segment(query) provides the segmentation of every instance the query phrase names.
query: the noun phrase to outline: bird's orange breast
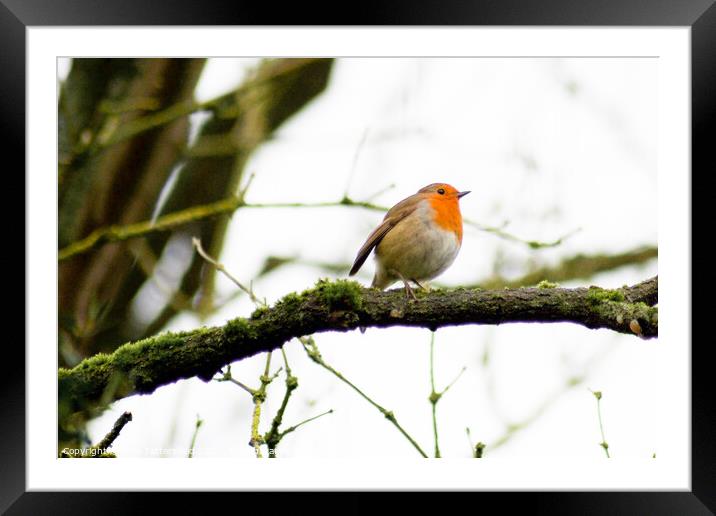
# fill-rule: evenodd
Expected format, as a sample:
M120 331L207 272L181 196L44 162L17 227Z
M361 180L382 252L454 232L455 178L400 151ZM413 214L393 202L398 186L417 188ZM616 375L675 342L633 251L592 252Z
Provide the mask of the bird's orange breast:
M434 222L441 228L445 230L454 232L460 242L462 241L463 229L462 219L457 198L453 199L434 198L429 201L434 211Z

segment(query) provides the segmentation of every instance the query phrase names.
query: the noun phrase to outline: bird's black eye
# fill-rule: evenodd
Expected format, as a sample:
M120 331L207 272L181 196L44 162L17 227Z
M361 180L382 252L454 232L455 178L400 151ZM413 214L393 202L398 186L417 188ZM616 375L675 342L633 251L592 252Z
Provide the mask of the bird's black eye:
M440 195L444 195L445 194L445 190L443 188L439 188L437 191Z

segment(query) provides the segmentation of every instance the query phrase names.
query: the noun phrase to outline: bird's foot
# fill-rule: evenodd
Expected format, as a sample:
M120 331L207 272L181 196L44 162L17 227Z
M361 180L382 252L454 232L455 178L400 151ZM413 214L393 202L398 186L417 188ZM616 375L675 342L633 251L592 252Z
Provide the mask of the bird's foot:
M428 292L430 291L430 287L426 282L425 286L423 285L415 279L410 280L413 281L417 286L423 290L423 291Z
M413 300L417 301L417 298L410 285L407 279L401 274L397 271L394 271L395 273L400 279L403 283L405 288L406 300L408 301Z
M409 302L411 299L417 301L417 298L413 290L407 281L404 281L406 297L406 298Z

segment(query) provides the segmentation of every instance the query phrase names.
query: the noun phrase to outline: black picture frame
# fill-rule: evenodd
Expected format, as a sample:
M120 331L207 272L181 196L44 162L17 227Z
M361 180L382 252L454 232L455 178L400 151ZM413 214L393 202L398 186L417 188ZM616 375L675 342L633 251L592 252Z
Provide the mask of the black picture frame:
M87 0L0 0L0 103L2 144L6 163L25 164L25 30L32 26L120 25L450 25L691 26L692 119L692 193L701 190L693 186L713 172L712 141L716 119L716 7L713 0L512 0L473 2L449 0L374 2L328 7L302 2L277 6L271 3L219 0L156 2L129 0L102 2ZM478 493L472 496L493 496L504 512L524 504L532 511L559 514L712 514L716 509L716 413L711 397L712 362L708 358L709 339L692 340L692 414L692 490L688 492L619 492L494 494ZM25 350L6 337L4 351L7 365L0 376L2 420L0 427L0 510L12 514L73 514L80 513L126 514L148 508L147 493L27 493L25 487L25 367ZM204 496L164 493L162 504L171 502L187 512L193 509L209 512ZM345 500L345 512L371 507L353 495ZM692 325L706 309L692 298ZM241 494L243 507L264 499ZM309 496L311 508L319 511L324 504ZM702 218L693 217L692 235L707 234L695 231ZM479 506L488 502L482 497Z

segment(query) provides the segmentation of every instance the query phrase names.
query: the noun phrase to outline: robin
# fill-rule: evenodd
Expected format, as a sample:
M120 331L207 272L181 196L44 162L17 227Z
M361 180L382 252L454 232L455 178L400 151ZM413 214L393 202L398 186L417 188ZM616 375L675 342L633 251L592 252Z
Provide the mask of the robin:
M371 251L375 248L376 268L372 286L382 290L399 280L403 282L407 296L417 299L408 281L424 289L420 282L430 280L441 274L453 263L460 249L462 240L462 218L458 200L470 191L459 192L451 185L444 183L433 183L421 189L415 194L399 202L387 212L381 224L370 234L358 253L349 275L355 275L366 260Z

